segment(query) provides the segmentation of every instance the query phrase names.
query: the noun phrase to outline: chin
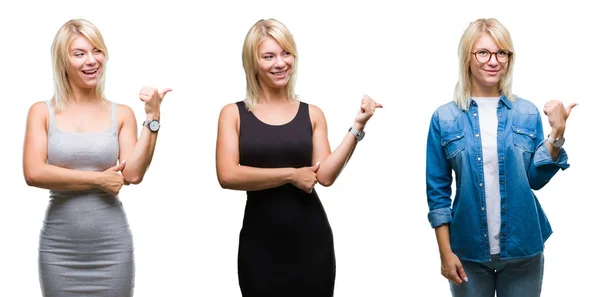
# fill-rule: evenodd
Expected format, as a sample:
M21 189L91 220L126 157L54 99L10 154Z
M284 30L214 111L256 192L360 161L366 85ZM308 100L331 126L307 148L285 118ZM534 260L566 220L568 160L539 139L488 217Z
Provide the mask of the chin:
M289 80L287 79L283 81L276 81L272 82L272 87L277 88L285 88L288 83Z
M494 86L498 86L500 82L500 80L498 79L491 79L487 81L488 86L492 87Z
M95 82L88 81L90 82L82 82L80 86L81 88L86 89L92 89L97 87L98 83L98 81L93 81Z
M483 76L480 80L480 82L484 85L488 86L492 86L496 85L500 82L501 78L502 77L494 76Z
M98 85L99 81L98 79L93 79L95 80L85 81L84 83L86 86L91 87L96 87Z

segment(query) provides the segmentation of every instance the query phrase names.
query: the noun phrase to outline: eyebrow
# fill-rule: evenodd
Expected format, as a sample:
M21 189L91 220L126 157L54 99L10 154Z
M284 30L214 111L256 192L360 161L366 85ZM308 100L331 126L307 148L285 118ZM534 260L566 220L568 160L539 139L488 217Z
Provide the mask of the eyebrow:
M74 48L70 51L72 52L77 51L81 51L85 52L86 50L87 49L78 48ZM91 49L93 50L91 51L95 50L99 50L101 49L95 47Z
M266 52L260 53L260 55L270 54L273 55L276 53L270 51ZM290 51L282 50L281 53L285 53Z
M491 52L493 51L487 48L476 48L475 51L482 50L486 50ZM504 50L506 49L499 48L498 49L497 51Z

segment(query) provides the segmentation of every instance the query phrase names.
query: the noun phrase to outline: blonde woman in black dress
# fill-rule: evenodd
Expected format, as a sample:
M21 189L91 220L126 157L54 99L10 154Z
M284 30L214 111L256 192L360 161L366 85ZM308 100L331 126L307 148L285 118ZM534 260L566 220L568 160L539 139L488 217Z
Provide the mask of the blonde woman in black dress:
M223 188L247 191L247 201L243 225L240 235L238 262L239 283L243 296L298 296L324 297L333 295L335 275L335 259L332 232L324 210L314 187L317 182L325 186L333 184L352 154L358 141L364 136L363 128L378 107L383 107L367 96L363 96L359 111L341 144L332 153L327 138L327 126L324 114L318 107L299 101L294 92L297 52L294 40L288 29L278 21L271 19L258 21L247 34L243 48L243 64L246 72L247 90L246 100L227 105L222 109L219 120L216 155L216 163L219 182Z

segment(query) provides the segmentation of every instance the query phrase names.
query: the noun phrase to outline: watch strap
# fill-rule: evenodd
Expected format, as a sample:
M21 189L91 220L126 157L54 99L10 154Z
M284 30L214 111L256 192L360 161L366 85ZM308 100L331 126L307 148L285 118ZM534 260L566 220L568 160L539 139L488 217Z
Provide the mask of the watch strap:
M360 131L356 129L352 126L347 130L355 137L355 138L357 141L361 141L364 137L365 133L364 131Z

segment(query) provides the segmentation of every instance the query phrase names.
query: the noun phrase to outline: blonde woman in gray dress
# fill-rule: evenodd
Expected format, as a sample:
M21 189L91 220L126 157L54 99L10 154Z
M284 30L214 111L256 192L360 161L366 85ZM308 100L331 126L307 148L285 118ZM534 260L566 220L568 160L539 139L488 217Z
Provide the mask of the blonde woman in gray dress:
M104 96L105 68L109 55L102 36L94 25L83 19L69 20L57 32L51 50L55 90L52 100L34 103L29 111L24 145L23 164L24 176L28 185L50 190L50 200L40 235L39 256L39 275L43 296L50 297L88 296L125 297L133 295L134 273L134 262L132 237L118 193L123 185L140 183L152 159L160 125L160 105L164 96L170 89L159 92L150 86L142 88L138 97L144 102L146 117L138 140L137 133L137 123L133 111L127 106L108 101Z

